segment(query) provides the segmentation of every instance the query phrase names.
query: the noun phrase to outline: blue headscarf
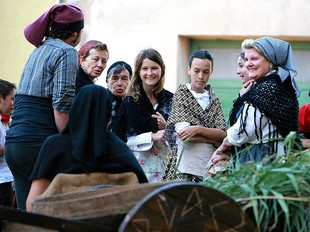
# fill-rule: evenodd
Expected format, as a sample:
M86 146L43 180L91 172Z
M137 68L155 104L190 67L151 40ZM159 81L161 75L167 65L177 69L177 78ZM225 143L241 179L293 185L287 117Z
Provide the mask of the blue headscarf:
M293 88L294 88L298 96L300 95L300 91L294 78L297 74L296 66L294 57L291 45L288 42L281 40L269 37L263 37L255 40L254 39L254 43L261 51L272 63L274 65L278 68L278 74L283 82L287 77L291 78Z

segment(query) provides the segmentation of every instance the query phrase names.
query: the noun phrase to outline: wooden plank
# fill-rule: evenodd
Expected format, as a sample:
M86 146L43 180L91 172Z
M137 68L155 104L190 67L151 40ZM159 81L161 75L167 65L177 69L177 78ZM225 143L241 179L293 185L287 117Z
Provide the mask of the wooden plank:
M168 183L154 183L152 184L148 183L146 184L124 185L120 186L95 189L70 193L61 194L53 196L38 199L33 202L33 212L53 216L62 217L62 218L79 220L103 217L113 215L127 214L131 208L141 200L144 196L163 185Z

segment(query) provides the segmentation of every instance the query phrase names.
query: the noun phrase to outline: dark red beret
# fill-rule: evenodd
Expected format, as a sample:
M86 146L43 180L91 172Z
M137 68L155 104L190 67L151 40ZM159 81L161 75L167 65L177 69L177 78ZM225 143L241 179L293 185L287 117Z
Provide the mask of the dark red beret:
M24 30L24 36L29 42L37 47L41 43L45 36L49 28L53 26L57 27L61 27L63 29L74 32L79 32L84 26L84 17L82 11L77 7L70 4L66 4L57 4L47 11L36 20L32 23L27 26Z

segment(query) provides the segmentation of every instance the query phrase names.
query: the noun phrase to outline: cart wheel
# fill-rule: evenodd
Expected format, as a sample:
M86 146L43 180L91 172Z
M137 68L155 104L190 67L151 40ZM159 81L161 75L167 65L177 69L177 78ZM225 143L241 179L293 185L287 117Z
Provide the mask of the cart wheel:
M188 232L205 231L255 231L255 226L251 219L244 213L236 202L225 194L215 189L199 184L184 182L175 182L163 186L153 191L147 195L130 210L119 227L119 232L132 232L137 231L141 232L177 231L177 232L184 231Z

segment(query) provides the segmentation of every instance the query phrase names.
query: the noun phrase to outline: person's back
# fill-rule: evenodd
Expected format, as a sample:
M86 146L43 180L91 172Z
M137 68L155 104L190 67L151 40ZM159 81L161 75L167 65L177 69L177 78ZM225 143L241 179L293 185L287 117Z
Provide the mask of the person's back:
M107 125L110 118L112 97L108 90L101 86L95 85L88 85L81 88L75 98L69 113L69 120L64 130L59 134L49 136L43 144L34 168L30 178L32 182L31 189L27 201L27 210L31 210L31 203L37 196L43 193L57 174L62 173L76 174L98 172L115 173L134 172L141 184L148 181L140 165L126 144L110 131L107 131ZM82 124L80 118L81 114L85 120Z
M29 178L41 146L45 139L50 135L59 133L64 127L68 119L68 112L75 95L75 80L78 70L78 59L77 52L74 47L81 41L81 31L84 26L84 19L82 11L78 7L68 4L56 4L42 15L35 21L27 26L24 31L25 38L36 47L36 48L29 57L23 71L18 88L15 95L15 101L14 112L12 116L12 122L7 133L5 151L6 159L14 177L17 205L18 210L25 210L25 203L30 187Z

